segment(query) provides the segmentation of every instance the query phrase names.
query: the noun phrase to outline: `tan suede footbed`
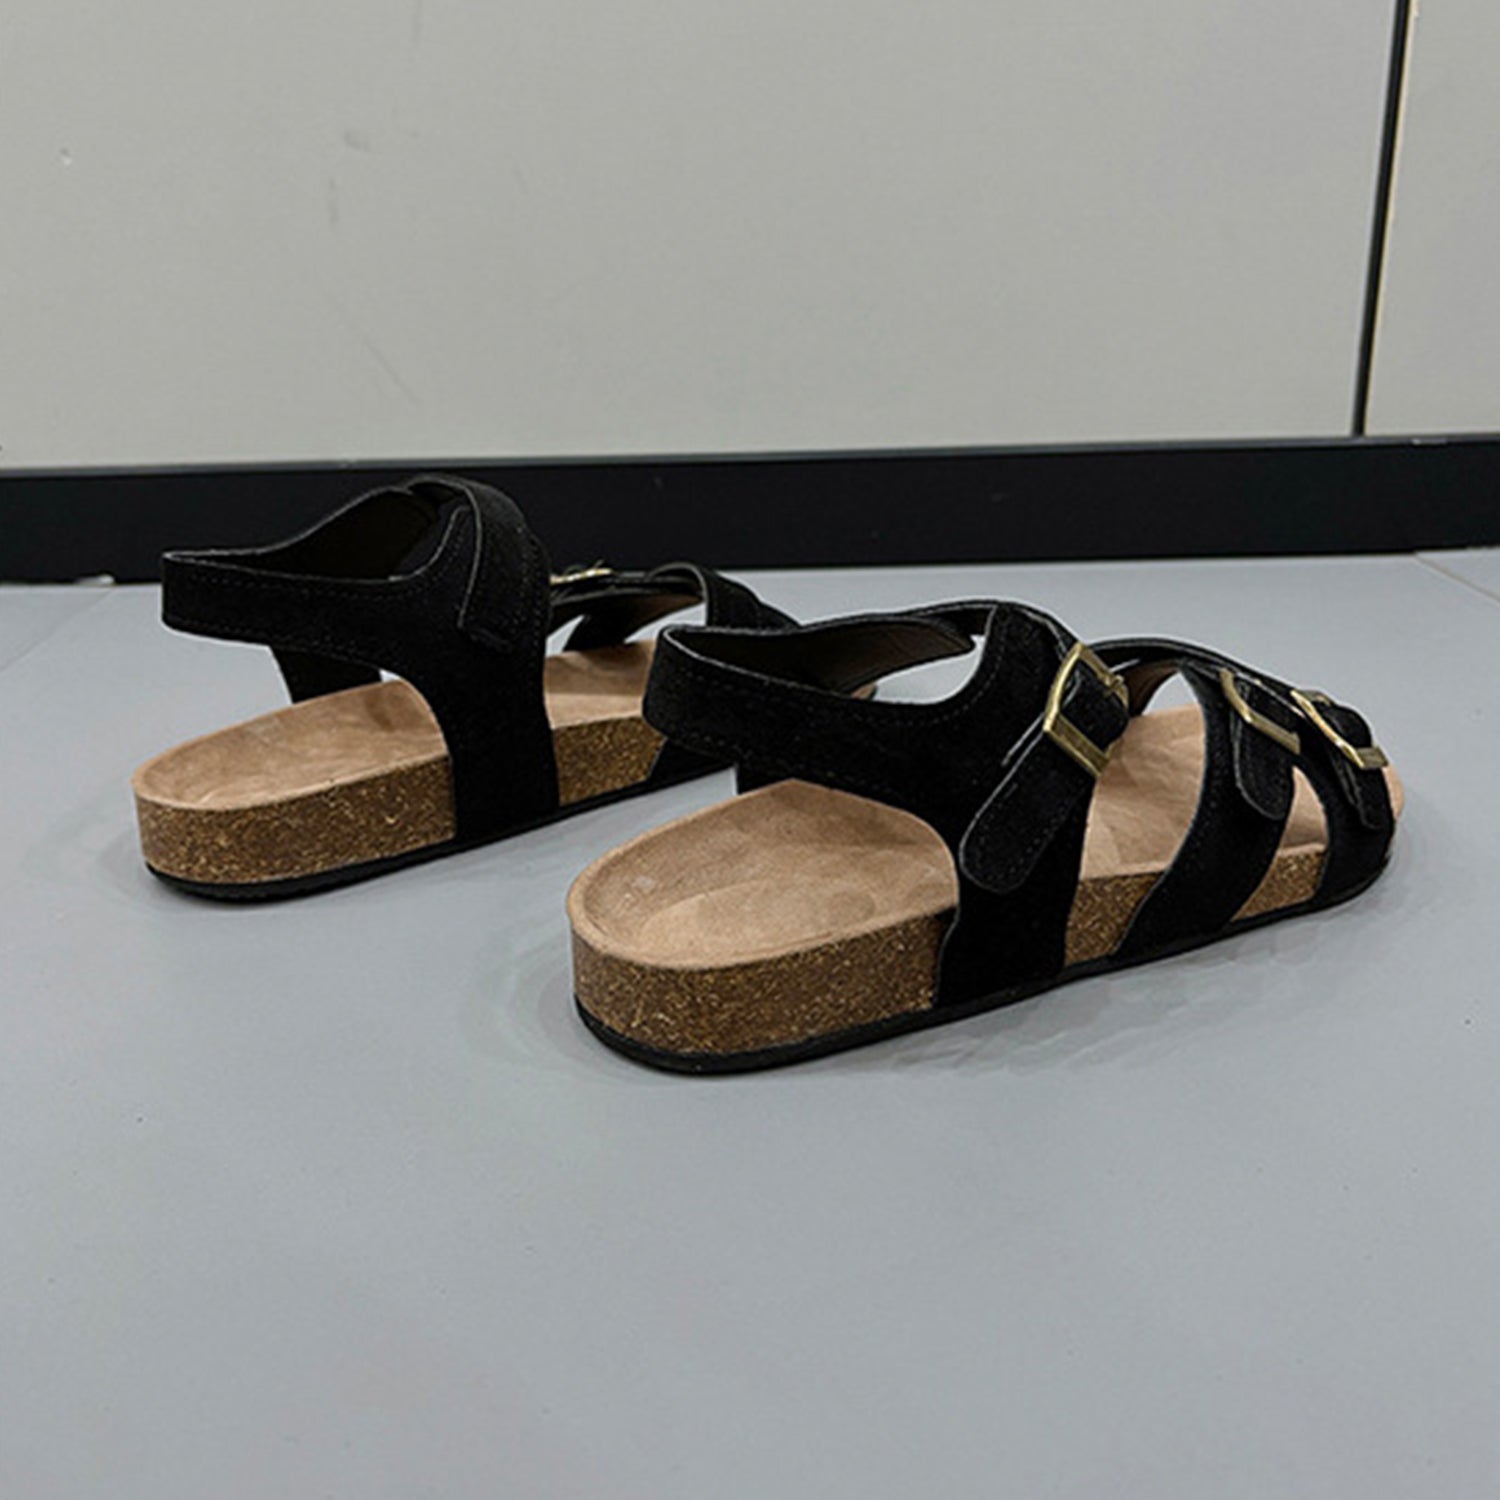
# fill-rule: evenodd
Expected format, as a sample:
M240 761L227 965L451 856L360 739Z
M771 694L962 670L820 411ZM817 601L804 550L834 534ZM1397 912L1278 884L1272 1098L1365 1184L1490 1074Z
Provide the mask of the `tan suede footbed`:
M576 996L585 1010L611 1030L656 1052L723 1056L791 1045L930 1008L940 941L958 896L952 860L941 838L919 818L868 799L798 781L774 784L648 832L605 855L579 876L569 895ZM1196 807L1203 765L1202 723L1195 705L1150 713L1132 721L1099 782L1089 815L1081 878L1068 926L1066 963L1075 966L1113 953L1141 901L1175 854ZM1268 873L1238 915L1243 919L1308 901L1315 893L1327 839L1318 797L1299 771L1292 813ZM1400 783L1387 772L1399 811Z
M449 760L438 724L419 693L403 681L387 681L309 700L177 746L140 767L132 780L146 862L161 872L193 882L236 885L298 878L405 854L454 838ZM646 778L661 741L639 714L654 644L649 641L548 657L544 683L563 806L622 790Z

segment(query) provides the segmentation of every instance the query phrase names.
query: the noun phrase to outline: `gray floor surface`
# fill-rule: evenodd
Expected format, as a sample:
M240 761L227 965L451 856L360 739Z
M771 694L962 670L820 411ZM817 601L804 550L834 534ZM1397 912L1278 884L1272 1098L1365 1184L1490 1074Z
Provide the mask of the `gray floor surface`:
M152 589L0 589L0 987L0 1494L8 1500L336 1497L1085 1497L1490 1496L1500 1491L1500 1174L1500 1017L1493 1004L1500 838L1496 766L1500 553L1430 557L760 574L766 596L808 615L994 593L1041 602L1086 636L1148 632L1204 641L1366 708L1409 789L1391 871L1355 904L961 1023L778 1073L700 1081L651 1073L599 1047L571 1013L564 892L586 862L640 829L729 794L727 776L617 806L487 849L297 903L231 908L174 895L140 866L126 781L134 764L169 744L277 704L276 675L262 652L168 635Z

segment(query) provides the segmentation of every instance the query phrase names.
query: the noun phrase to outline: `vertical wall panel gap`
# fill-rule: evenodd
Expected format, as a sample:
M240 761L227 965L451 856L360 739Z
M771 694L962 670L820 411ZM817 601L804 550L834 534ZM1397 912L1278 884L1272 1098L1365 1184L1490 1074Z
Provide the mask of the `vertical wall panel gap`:
M1392 205L1392 195L1407 80L1407 64L1414 0L1396 0L1395 4L1380 155L1372 223L1353 410L1352 435L1360 438L1366 434L1374 355L1381 307L1382 287Z

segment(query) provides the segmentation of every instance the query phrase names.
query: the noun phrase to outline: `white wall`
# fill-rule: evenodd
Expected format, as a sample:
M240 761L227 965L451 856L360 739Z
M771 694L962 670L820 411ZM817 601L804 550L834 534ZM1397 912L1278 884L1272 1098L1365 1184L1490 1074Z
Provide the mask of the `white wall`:
M1500 59L1500 7L1495 0L1427 0L1416 9L1411 32L1405 114L1399 153L1371 396L1371 432L1486 431L1500 428L1500 91L1495 80Z
M1077 0L1025 7L996 0L637 0L251 0L5 0L0 13L0 461L9 465L813 448L1347 432L1389 36L1390 0Z

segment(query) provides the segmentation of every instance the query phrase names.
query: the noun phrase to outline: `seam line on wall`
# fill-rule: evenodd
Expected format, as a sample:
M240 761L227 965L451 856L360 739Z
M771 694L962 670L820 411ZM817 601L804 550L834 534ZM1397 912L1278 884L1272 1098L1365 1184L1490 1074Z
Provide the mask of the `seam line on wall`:
M1351 434L1356 437L1366 436L1376 342L1382 307L1383 281L1392 214L1394 185L1407 85L1411 30L1416 8L1415 0L1396 0L1394 13L1379 164L1371 229L1352 418Z

